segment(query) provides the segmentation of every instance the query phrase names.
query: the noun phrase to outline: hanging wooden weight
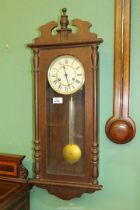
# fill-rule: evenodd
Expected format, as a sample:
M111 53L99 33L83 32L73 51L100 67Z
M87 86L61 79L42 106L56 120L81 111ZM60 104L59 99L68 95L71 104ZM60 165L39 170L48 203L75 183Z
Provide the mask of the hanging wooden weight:
M105 129L107 135L110 140L114 142L119 144L123 144L128 142L132 140L134 138L136 130L136 127L134 122L129 115L129 101L130 73L130 16L131 4L131 0L115 0L115 27L114 50L114 99L113 116L107 121Z

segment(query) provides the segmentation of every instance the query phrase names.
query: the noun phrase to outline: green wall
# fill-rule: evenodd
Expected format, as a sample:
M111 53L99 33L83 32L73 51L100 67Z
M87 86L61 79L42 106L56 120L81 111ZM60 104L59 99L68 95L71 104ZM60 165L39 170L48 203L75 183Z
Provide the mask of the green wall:
M63 201L47 193L47 191L34 187L31 193L31 210L110 210L140 210L140 116L140 84L139 80L140 76L140 8L140 0L132 0L132 23L131 80L130 111L131 117L135 120L137 127L137 133L135 139L127 145L117 145L109 141L106 136L104 130L105 122L112 115L113 77L113 48L114 30L113 26L114 20L114 0L50 0L4 0L0 0L0 152L25 154L26 158L23 164L30 170L30 177L32 176L33 150L32 141L33 143L33 113L32 64L31 65L32 54L30 50L26 48L26 44L32 42L33 38L39 35L38 27L52 20L57 20L61 8L67 7L70 20L76 17L83 19L88 20L93 24L92 31L94 30L98 35L104 39L104 43L100 47L100 174L99 178L100 182L103 186L103 190L94 194L85 194L80 198L74 199L70 201Z

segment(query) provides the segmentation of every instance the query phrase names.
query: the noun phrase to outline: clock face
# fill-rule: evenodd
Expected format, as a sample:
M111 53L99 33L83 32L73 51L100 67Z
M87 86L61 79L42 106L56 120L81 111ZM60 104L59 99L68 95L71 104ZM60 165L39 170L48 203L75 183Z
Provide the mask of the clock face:
M49 83L53 90L54 90L58 93L66 95L75 93L76 92L82 87L85 81L85 75L84 68L82 64L76 57L69 55L62 55L53 60L53 61L50 65L48 71L48 79Z

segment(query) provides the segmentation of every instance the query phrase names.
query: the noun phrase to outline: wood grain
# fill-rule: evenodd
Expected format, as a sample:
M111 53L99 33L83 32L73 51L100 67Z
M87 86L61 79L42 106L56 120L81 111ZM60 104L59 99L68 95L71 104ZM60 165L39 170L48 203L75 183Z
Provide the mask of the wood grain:
M107 135L110 140L116 143L121 144L127 143L133 139L135 135L136 129L135 123L129 115L129 110L130 78L130 40L131 26L130 22L131 18L131 0L115 0L115 30L114 34L115 38L114 39L114 98L113 105L114 103L113 112L113 116L107 121L105 130Z
M35 127L35 138L34 142L35 160L35 179L30 180L30 182L38 186L46 189L51 193L61 198L66 200L81 196L85 192L91 193L98 190L101 190L102 186L98 182L98 174L99 176L98 163L99 146L98 137L98 86L98 72L99 68L98 57L98 46L103 40L97 37L97 34L89 32L91 25L89 22L77 19L73 19L71 28L70 29L68 17L66 14L66 9L62 9L62 13L60 21L60 26L58 29L58 24L54 21L40 27L41 33L40 37L34 39L34 43L28 45L34 52L34 81L35 87L34 85ZM64 55L70 55L76 57L83 64L85 71L85 83L81 90L73 95L75 102L75 131L76 135L75 143L81 148L82 156L80 160L73 165L67 164L62 155L62 150L67 143L68 145L68 112L69 96L63 96L63 104L53 104L52 101L53 97L60 97L60 95L50 88L47 78L47 72L50 64L55 58ZM72 31L73 26L77 28L76 32ZM51 33L55 30L54 34Z

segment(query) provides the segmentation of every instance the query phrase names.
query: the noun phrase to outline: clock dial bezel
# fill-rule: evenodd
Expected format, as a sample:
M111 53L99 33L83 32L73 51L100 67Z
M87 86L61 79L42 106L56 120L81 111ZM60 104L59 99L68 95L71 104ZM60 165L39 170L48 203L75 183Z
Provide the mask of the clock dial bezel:
M85 82L85 70L83 65L81 61L76 57L72 55L66 54L65 55L61 55L57 57L51 62L49 66L47 75L48 79L48 81L52 89L56 92L63 95L69 95L75 93L81 89Z

